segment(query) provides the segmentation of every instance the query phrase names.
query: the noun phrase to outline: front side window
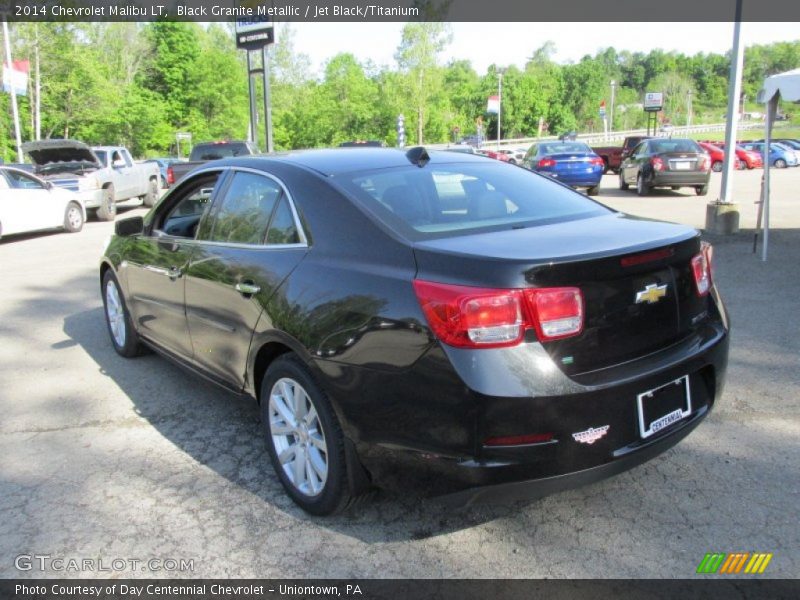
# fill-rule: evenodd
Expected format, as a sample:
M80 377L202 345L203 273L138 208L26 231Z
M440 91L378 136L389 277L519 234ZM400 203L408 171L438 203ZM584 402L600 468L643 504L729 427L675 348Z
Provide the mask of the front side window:
M428 239L450 235L532 226L604 214L609 210L573 191L532 172L486 161L486 163L452 164L422 168L411 166L343 176L340 183L356 200L385 224L412 239Z
M170 203L171 207L167 207L165 216L160 221L156 228L172 236L193 239L196 235L204 214L208 211L215 187L219 178L219 174L212 174L193 181L180 191L176 190L180 195L176 202Z
M208 239L215 242L245 244L260 244L264 242L269 222L276 204L282 193L280 186L269 178L246 172L236 172L216 212L213 228Z

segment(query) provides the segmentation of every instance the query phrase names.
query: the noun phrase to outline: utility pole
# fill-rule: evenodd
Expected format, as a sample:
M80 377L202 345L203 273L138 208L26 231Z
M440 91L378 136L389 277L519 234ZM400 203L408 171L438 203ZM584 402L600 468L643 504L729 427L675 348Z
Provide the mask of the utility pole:
M611 96L609 116L609 132L613 132L613 119L614 111L615 95L616 81L612 80L610 83L611 89Z
M38 24L34 24L35 38L34 54L35 60L35 140L37 141L41 140L41 91L40 68L39 43L38 28Z
M268 153L273 153L274 149L273 144L272 116L271 105L271 92L269 50L269 45L264 45L262 49L263 85L263 97L265 116L265 122L266 134L265 139Z
M498 83L498 120L497 143L497 148L499 151L501 136L501 124L502 102L502 80L505 68L498 68L498 74L499 78Z
M739 229L739 214L738 205L732 202L733 192L733 168L736 155L735 150L737 127L739 119L738 103L740 98L743 62L743 47L741 40L742 0L737 0L734 27L733 46L731 56L731 64L729 80L728 105L725 138L725 155L723 167L720 199L707 205L706 230L713 233L724 234L736 233Z
M21 138L19 116L16 93L12 83L10 92L15 131L17 154L17 162L23 163L23 156L21 146ZM10 70L13 64L11 51L10 36L7 22L3 20L3 32L5 43L5 49L7 61L7 66Z

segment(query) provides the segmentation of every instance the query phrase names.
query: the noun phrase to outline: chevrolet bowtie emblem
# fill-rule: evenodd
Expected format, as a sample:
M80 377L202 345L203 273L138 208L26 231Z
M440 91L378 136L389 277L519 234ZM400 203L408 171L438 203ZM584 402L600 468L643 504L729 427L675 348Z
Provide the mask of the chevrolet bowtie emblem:
M636 292L635 303L643 303L654 304L667 294L667 284L659 285L655 284L651 284L646 286L643 290Z

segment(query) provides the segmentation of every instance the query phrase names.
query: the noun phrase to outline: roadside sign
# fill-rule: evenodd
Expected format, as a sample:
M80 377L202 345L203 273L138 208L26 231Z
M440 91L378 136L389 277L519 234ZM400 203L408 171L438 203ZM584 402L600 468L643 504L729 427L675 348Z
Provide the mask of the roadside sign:
M500 101L499 96L493 95L488 98L487 107L487 112L489 113L498 114L500 109Z
M657 112L663 110L663 93L659 92L649 92L645 94L643 106L644 106L644 111L649 112Z
M274 28L273 24L268 17L262 17L258 18L237 20L235 24L235 31L237 48L241 49L254 50L260 49L274 42Z

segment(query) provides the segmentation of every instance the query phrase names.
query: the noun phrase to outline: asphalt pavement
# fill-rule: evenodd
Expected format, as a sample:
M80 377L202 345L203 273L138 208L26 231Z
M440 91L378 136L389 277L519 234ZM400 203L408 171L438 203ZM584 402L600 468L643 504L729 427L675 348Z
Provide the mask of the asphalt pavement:
M796 577L800 570L800 444L800 321L798 314L800 291L800 172L799 168L775 173L770 260L765 263L751 253L752 230L724 238L707 236L716 246L716 280L731 313L733 332L727 387L713 414L681 444L649 463L604 482L527 503L451 510L431 500L420 501L413 489L400 496L383 493L349 513L329 518L310 517L294 506L284 494L268 460L254 402L227 394L154 355L127 361L115 354L106 332L99 289L98 256L113 225L91 221L80 234L51 233L5 238L0 246L0 577L118 576L169 577L505 578L692 577L706 552L770 552L775 555L763 577ZM605 176L600 200L627 212L703 226L706 201L718 195L719 177L717 173L708 198L671 191L644 198L616 190L616 177ZM735 182L745 228L753 225L761 171L736 173ZM91 559L93 571L74 571L54 559Z

